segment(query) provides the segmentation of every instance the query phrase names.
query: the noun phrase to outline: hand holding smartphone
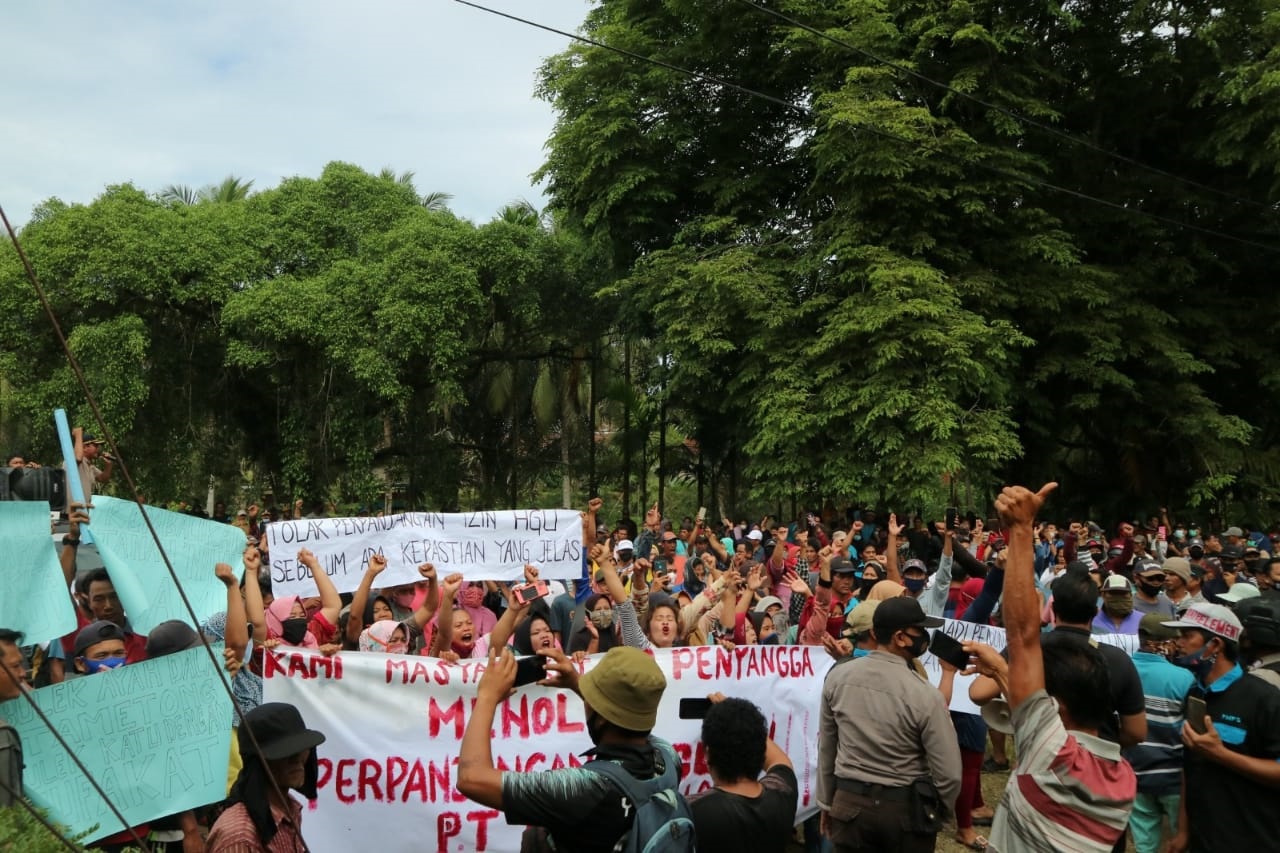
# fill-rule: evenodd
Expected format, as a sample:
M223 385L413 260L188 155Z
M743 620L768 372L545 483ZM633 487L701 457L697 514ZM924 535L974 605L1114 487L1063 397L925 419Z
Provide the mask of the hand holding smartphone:
M958 670L962 671L968 667L970 662L970 656L964 649L961 643L940 629L935 629L928 650L938 659L946 662Z
M1196 732L1200 734L1206 733L1205 718L1207 714L1207 707L1203 698L1195 696L1189 696L1187 700L1186 723Z

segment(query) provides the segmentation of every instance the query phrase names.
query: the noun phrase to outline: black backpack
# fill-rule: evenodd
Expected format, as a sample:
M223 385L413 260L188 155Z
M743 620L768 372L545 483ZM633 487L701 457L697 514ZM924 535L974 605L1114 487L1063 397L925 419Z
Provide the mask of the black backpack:
M614 847L615 853L691 853L695 850L692 814L686 801L679 791L679 760L671 744L651 736L649 741L663 760L665 766L662 774L648 781L637 780L619 764L601 759L589 761L584 767L605 776L620 789L635 811L635 818L630 829Z

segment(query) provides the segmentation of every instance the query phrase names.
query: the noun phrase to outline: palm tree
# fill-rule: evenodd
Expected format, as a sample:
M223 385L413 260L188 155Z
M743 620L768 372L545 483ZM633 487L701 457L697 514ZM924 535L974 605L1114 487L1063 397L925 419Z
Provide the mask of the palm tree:
M499 210L496 219L513 224L537 228L543 225L541 214L530 202L524 199L519 199L504 206Z
M448 203L453 199L453 195L446 192L434 191L424 194L421 198L421 205L429 211L438 212L444 212L449 210Z
M170 184L159 193L159 199L163 202L176 205L191 205L200 200L200 193L188 185Z
M219 184L206 187L200 193L201 200L222 203L229 203L243 200L248 197L254 180L245 181L233 175L226 178Z
M395 170L388 166L384 166L380 171L378 177L383 180L394 182L404 186L412 188L415 174L411 169L397 174Z

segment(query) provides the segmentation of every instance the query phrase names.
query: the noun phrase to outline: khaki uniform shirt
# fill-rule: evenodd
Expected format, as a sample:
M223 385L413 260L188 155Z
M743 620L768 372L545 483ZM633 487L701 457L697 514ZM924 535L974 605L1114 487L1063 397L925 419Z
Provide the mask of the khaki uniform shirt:
M905 786L920 778L931 777L943 802L950 807L960 791L961 761L957 737L941 692L913 670L901 657L877 649L864 657L836 666L830 671L823 688L819 738L817 803L824 809L829 808L835 795L837 778L892 787Z

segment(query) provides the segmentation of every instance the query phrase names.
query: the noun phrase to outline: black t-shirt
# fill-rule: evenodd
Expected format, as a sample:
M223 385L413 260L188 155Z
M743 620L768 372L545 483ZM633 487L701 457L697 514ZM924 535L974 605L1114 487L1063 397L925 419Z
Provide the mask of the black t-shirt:
M1280 809L1275 808L1271 792L1260 784L1188 749L1185 753L1186 793L1183 800L1187 808L1191 850L1209 852L1271 849L1280 835ZM1259 677L1245 674L1237 667L1210 685L1207 691L1197 682L1188 695L1203 698L1215 728L1229 750L1248 756L1273 761L1280 760L1280 690Z
M522 840L521 850L531 853L553 849L546 844L546 835L554 841L554 849L563 853L608 853L631 827L635 812L629 803L624 810L624 796L621 790L602 774L585 768L568 768L534 773L504 772L502 784L502 808L507 824L529 826ZM643 747L621 746L599 746L591 757L618 762L637 779L648 780L660 775L664 768L660 753L649 744Z
M1041 637L1042 646L1049 646L1055 643L1093 644L1103 656L1108 668L1113 713L1099 729L1099 736L1113 742L1119 743L1119 723L1117 715L1126 716L1145 714L1145 698L1142 683L1130 656L1119 647L1091 640L1091 633L1083 629L1060 626Z
M758 797L750 798L714 788L689 798L699 853L784 853L791 838L797 807L797 779L793 770L784 764L771 767L761 781L764 789Z

